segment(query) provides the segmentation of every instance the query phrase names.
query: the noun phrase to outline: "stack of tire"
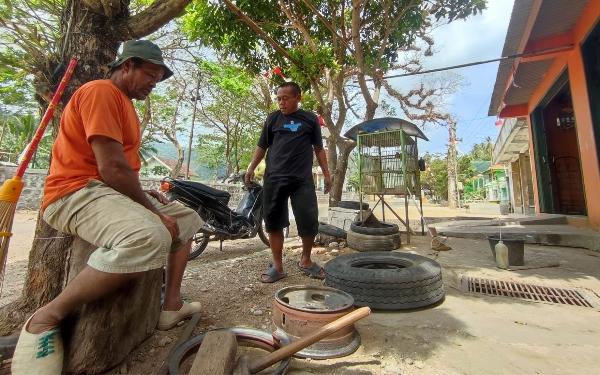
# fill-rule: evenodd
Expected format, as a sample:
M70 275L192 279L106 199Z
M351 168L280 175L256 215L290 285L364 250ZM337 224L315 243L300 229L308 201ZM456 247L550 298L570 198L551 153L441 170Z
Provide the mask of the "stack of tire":
M398 225L383 221L380 222L382 227L378 228L363 227L361 221L356 221L350 225L350 229L347 233L347 243L349 247L355 250L363 252L380 251L391 251L401 247L401 240Z

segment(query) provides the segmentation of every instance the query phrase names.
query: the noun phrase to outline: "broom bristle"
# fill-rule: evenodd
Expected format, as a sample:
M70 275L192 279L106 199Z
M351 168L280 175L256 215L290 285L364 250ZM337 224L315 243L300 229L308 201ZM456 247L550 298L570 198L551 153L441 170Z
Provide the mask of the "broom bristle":
M16 206L16 202L0 202L0 276L0 297L2 294L2 290L7 260L8 248L10 240L10 236L12 235L12 227Z

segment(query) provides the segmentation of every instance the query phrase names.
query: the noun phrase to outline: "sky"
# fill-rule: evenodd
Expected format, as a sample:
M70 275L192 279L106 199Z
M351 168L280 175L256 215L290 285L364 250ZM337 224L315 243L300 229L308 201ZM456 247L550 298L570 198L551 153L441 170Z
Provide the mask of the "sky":
M513 0L488 0L488 9L481 14L464 21L456 21L440 27L434 31L433 36L438 52L424 62L424 69L433 69L501 57L503 47L513 5ZM458 146L463 153L469 153L474 143L480 143L489 135L495 141L500 129L494 125L497 117L487 117L492 92L495 81L499 63L496 62L453 70L469 83L449 100L449 111L457 121L457 138L462 139ZM448 127L428 128L425 132L430 142L419 142L419 153L432 152L446 153L448 141ZM390 79L391 84L399 87L410 85L411 77Z

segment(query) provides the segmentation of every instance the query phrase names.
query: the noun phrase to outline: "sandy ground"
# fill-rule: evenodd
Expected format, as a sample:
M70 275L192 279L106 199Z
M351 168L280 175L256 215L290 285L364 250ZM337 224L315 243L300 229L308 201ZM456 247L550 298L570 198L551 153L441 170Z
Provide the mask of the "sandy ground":
M319 374L381 375L402 374L600 374L600 314L597 309L526 301L512 298L477 295L460 292L460 276L466 275L525 282L539 285L585 289L594 294L600 291L600 254L581 249L526 245L526 265L537 267L559 262L560 267L513 271L500 270L495 267L487 241L463 239L448 239L453 251L437 253L430 249L428 237L412 237L411 245L405 245L399 251L414 252L437 260L442 265L446 292L443 303L428 309L400 312L376 311L356 324L362 339L361 346L353 355L333 360L310 360L294 359L287 373L292 375ZM299 256L298 241L292 237L286 244L284 260L288 278L273 284L258 283L258 275L265 270L270 262L270 253L259 240L225 242L223 252L219 251L217 243L211 243L203 255L189 264L183 288L184 296L204 303L204 314L194 333L200 333L215 327L243 326L267 330L271 320L274 293L281 288L292 285L321 285L321 281L305 277L292 266ZM167 332L157 331L109 374L147 374L156 372L185 326L181 325ZM35 214L19 213L15 219L14 236L11 243L10 266L5 285L18 285L18 265L24 268L28 249L16 250L18 228L34 228ZM322 264L333 258L328 250L315 249L314 260ZM342 249L341 254L353 252L349 249ZM27 244L27 235L22 243ZM29 243L33 234L30 230Z
M17 299L20 295L27 268L28 259L34 236L38 212L36 211L17 211L14 218L12 231L13 235L10 240L5 273L5 277L0 296L0 307L1 307Z

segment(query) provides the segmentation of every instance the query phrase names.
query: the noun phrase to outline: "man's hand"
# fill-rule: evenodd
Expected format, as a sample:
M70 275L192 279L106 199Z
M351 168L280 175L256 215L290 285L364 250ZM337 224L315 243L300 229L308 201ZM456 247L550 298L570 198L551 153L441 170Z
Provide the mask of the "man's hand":
M324 179L324 194L328 194L330 192L332 185L331 180L329 176L325 176Z
M245 181L244 181L246 185L247 185L254 180L255 172L254 174L254 169L248 169L245 175Z
M153 190L145 190L144 192L158 200L158 201L164 205L170 203L166 197L157 191Z
M161 213L161 214L158 215L162 222L165 226L171 235L172 239L174 239L179 236L180 233L178 224L176 219L175 218Z

